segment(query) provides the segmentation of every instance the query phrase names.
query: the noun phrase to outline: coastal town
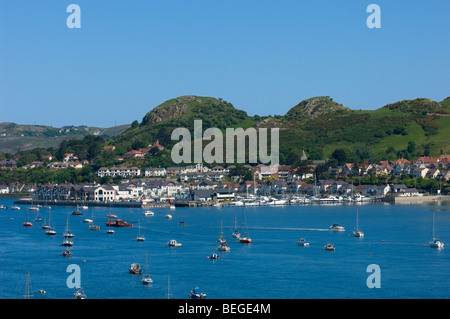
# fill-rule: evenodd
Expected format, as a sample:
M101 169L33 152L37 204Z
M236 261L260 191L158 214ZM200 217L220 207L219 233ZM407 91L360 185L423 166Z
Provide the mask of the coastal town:
M29 195L35 203L57 203L73 205L86 202L95 203L103 205L114 204L147 206L174 203L180 205L213 205L219 203L242 205L279 205L314 202L326 202L363 201L384 200L396 197L422 197L426 195L445 195L449 191L442 185L447 185L450 179L450 155L442 155L438 157L422 156L413 161L402 159L361 164L347 163L337 166L327 166L328 160L309 160L303 150L300 168L289 165L266 166L261 164L256 166L247 165L209 166L199 163L195 165L174 167L147 167L142 169L135 165L130 165L125 161L121 164L108 167L100 167L95 173L100 180L107 178L117 178L118 183L104 183L96 182L79 184L67 181L63 183L48 183L40 185L28 185L17 183L9 185L0 185L0 196ZM33 162L20 168L13 159L0 161L0 170L31 169L45 165L49 170L79 169L91 163L78 160L74 153L65 153L62 162L54 161L52 155L46 155L41 162ZM151 148L127 152L123 158L142 158ZM416 185L424 181L432 182L432 188L427 190L422 189ZM415 185L404 185L401 178L413 181ZM322 167L322 172L318 174L318 167ZM156 143L153 147L163 147Z

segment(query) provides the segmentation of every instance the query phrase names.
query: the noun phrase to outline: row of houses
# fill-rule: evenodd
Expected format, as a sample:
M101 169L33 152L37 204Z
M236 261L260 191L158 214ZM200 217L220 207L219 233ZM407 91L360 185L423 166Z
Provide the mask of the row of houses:
M384 175L390 175L399 176L404 174L409 175L413 178L417 178L420 177L446 180L450 180L450 157L447 155L443 155L439 158L421 157L413 163L406 159L399 159L395 161L381 161L377 164L365 164L357 165L353 163L347 163L339 167L329 167L328 172L330 178L341 178L357 176L373 175L377 176Z

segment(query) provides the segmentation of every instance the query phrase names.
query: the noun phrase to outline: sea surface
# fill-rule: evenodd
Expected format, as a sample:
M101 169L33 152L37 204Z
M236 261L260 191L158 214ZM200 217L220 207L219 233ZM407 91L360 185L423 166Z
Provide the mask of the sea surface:
M238 299L369 298L450 298L450 206L396 205L378 203L362 205L332 205L310 206L200 208L152 209L154 216L144 216L145 209L95 207L84 210L82 216L71 215L74 207L53 206L50 210L51 223L57 232L56 236L48 236L40 226L44 222L32 221L37 215L22 205L20 211L8 209L0 211L0 299L23 299L28 269L30 273L31 290L34 298L60 299L72 299L76 288L67 287L67 279L72 273L66 270L71 263L80 266L80 284L89 299L166 298L187 299L191 290L197 286L211 299ZM72 258L62 256L62 237L68 215L71 232L75 234ZM153 285L145 286L141 283L142 276L129 274L130 263L140 263L144 269L146 252L148 256L148 271L153 281ZM252 239L252 244L238 243L231 235L234 229L234 220L241 227L244 213L249 234ZM107 234L105 225L109 212L135 225L131 228L115 228L115 234ZM427 243L432 239L433 213L439 238L447 245L441 250L430 248ZM366 269L373 264L379 265L379 288L368 288L367 279L373 274ZM228 253L217 251L221 220L224 235L231 249ZM359 212L359 227L365 234L364 238L353 238L357 211ZM101 227L98 231L89 230L83 219L93 217L95 224ZM335 223L345 226L345 232L329 232L328 227ZM305 238L310 244L309 248L296 245L299 238ZM181 243L181 247L168 247L167 242L173 238ZM49 220L49 209L40 208L39 215ZM333 243L337 249L333 252L322 249L327 243ZM13 199L1 199L0 203L8 207L13 205ZM142 242L135 241L140 229L146 240ZM208 258L213 252L221 256L217 261ZM33 227L21 226L26 219L33 222ZM39 294L38 289L46 290L46 294ZM172 214L172 219L165 218L165 214Z

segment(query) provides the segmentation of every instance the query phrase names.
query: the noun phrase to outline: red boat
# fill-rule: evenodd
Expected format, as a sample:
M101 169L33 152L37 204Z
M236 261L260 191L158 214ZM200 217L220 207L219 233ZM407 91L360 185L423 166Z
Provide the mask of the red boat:
M241 237L240 239L239 237L239 242L242 243L251 243L252 241L253 240L249 237Z
M118 219L117 217L109 217L109 222L106 222L106 226L111 227L133 227L133 224L129 223L126 222L126 221ZM110 220L113 219L114 219L114 221Z
M25 227L31 227L34 225L30 222L24 222L23 225Z

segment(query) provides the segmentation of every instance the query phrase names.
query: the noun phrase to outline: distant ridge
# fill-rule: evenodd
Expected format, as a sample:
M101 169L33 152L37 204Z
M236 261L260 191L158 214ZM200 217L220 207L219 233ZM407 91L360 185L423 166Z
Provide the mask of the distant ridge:
M170 99L151 109L145 114L140 122L136 121L129 125L106 129L86 127L69 127L65 130L44 126L29 126L12 123L0 123L0 152L10 152L37 147L56 147L63 139L79 139L89 134L100 134L106 138L112 138L107 144L118 146L118 150L125 152L142 147L147 147L157 140L166 148L170 148L175 142L171 140L171 132L178 127L185 127L192 131L194 119L202 119L204 129L216 126L224 132L225 128L280 127L280 149L281 160L304 149L311 159L327 158L337 148L343 148L375 157L385 157L388 147L393 157L407 148L409 142L415 142L417 154L428 152L433 154L450 153L450 97L438 102L426 98L398 101L373 110L355 110L347 107L327 96L312 97L301 101L289 109L285 115L263 116L256 115L250 116L243 110L237 108L231 103L221 98L187 95ZM274 110L278 109L282 106L274 106Z

